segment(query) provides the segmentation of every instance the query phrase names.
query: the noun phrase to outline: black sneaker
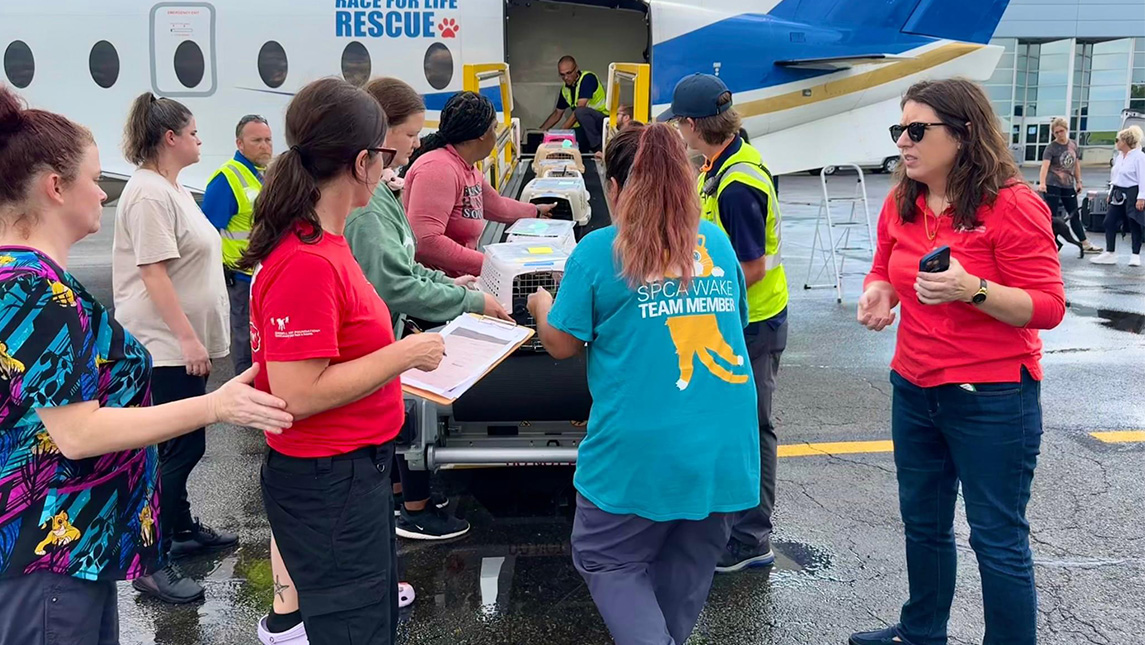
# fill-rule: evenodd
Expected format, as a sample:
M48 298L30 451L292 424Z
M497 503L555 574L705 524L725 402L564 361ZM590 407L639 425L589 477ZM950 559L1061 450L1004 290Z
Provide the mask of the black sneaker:
M897 626L894 626L880 630L851 634L849 641L849 645L911 645L911 643L901 636Z
M170 553L172 558L185 558L204 553L226 549L238 543L238 536L230 533L221 533L199 522L196 517L194 528L190 531L176 534L173 538Z
M449 506L450 500L444 495L437 493L431 493L429 504L433 505L435 508L443 510ZM400 517L404 504L404 496L401 492L394 495L394 513L395 517Z
M413 513L404 508L396 523L396 532L398 536L409 539L420 540L446 540L460 537L470 532L470 526L468 522L452 516L434 506L428 506L425 510Z
M176 564L172 563L151 575L135 579L132 583L133 587L142 593L159 599L164 602L174 604L183 604L193 602L204 597L204 588L198 583L186 575Z
M748 568L773 566L775 559L774 553L769 543L760 548L750 547L733 538L729 542L725 550L717 564L716 571L722 573L736 572Z

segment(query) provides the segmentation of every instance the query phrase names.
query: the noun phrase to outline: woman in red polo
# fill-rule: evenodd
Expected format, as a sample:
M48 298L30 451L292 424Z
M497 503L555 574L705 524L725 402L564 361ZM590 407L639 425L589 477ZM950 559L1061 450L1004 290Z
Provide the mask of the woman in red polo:
M261 476L264 501L277 548L297 590L301 616L310 644L393 643L397 620L396 550L389 474L394 440L405 418L399 375L410 368L436 369L444 347L439 335L420 334L395 342L388 309L363 274L342 234L350 210L367 204L394 151L383 147L387 118L378 103L366 92L338 79L322 79L303 88L288 105L285 123L289 149L272 164L255 208L255 225L243 265L255 269L251 302L253 360L264 367L255 385L282 398L297 420L287 437L267 435L269 449Z
M1042 347L1037 330L1054 328L1064 316L1063 283L1047 205L1022 181L982 87L959 79L914 84L903 98L901 124L890 129L902 153L904 173L886 201L879 219L877 251L858 310L859 322L877 332L895 321L894 307L902 306L891 376L893 387L892 427L902 520L905 524L909 598L895 627L851 635L851 645L945 645L957 570L953 517L960 483L982 580L986 645L1035 645L1036 593L1026 510L1042 432L1040 393ZM939 272L920 271L920 259L943 246L951 247L949 269Z

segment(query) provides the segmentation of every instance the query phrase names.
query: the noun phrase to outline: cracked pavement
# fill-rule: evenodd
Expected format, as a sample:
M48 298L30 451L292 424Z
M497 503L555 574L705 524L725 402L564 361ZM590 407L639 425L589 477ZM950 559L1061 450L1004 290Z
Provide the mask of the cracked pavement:
M1144 429L1145 335L1121 330L1134 325L1102 319L1095 314L1108 309L1145 316L1145 269L1093 266L1065 248L1061 256L1071 308L1060 328L1043 334L1046 349L1043 397L1045 432L1029 510L1039 596L1039 643L1052 645L1145 643L1145 523L1140 519L1145 496L1145 443L1103 444L1087 434L1092 431ZM894 623L906 594L906 576L893 461L890 453L780 458L775 544L778 560L775 570L718 577L690 645L780 645L844 643L849 632ZM475 524L472 535L454 544L400 543L403 578L414 584L419 597L401 630L401 643L593 645L612 642L569 558L571 472L566 469L450 473L439 484L458 495L459 513ZM786 261L791 293L789 346L783 357L775 405L780 443L889 440L890 386L887 377L894 336L863 331L853 320L862 276L847 276L842 306L830 289L803 290L816 208L792 202L818 202L818 177L797 176L780 179ZM192 506L205 523L240 533L243 545L235 552L192 562L186 568L207 587L204 603L172 608L140 597L126 584L119 587L124 645L256 644L255 624L270 602L266 524L256 482L262 437L232 428L210 429L207 456L191 479ZM968 545L969 530L960 504L955 523L959 546L958 585L950 623L951 644L968 645L982 642L981 592L976 561ZM103 233L77 247L71 268L94 293L110 304L111 209L105 209ZM504 556L495 609L483 607L479 581L482 559ZM873 219L890 183L886 176L867 176ZM1104 173L1094 173L1085 183L1100 186ZM219 365L215 381L226 377L230 367ZM849 269L864 270L863 262L849 262ZM850 184L842 179L837 189L850 192Z

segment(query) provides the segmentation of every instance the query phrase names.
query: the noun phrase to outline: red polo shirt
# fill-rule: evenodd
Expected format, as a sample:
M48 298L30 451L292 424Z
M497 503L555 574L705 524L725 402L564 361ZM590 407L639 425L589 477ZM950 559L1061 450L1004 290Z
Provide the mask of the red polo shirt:
M973 230L955 230L949 210L938 218L936 239L928 239L923 213L930 218L931 233L937 227L923 195L918 200L919 213L911 224L901 221L892 191L884 203L879 217L877 250L866 284L876 281L891 282L900 301L900 320L892 368L910 382L923 388L954 383L1018 382L1023 365L1037 381L1043 377L1040 365L1042 346L1037 329L1052 329L1063 319L1065 307L1064 287L1048 206L1026 184L1015 184L1001 190L994 204L980 206L977 215L979 226ZM1024 328L1013 327L984 313L972 304L959 302L927 306L918 301L914 288L921 256L945 244L951 248L951 254L971 274L995 284L1024 289L1033 300L1033 316Z
M356 360L394 342L389 310L356 262L344 237L326 232L315 244L304 244L293 231L268 255L254 277L250 306L252 357L261 366L254 387L270 392L266 363L323 358L335 364ZM362 447L383 444L395 438L404 422L404 406L399 378L395 378L374 392L348 404L297 420L280 435L266 434L269 447L292 457L323 457L346 453Z

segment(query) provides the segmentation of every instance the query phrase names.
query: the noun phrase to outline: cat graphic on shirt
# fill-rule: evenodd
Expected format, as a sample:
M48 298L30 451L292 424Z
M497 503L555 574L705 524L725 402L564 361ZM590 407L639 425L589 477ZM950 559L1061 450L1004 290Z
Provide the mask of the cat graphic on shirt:
M696 357L715 377L732 384L742 384L748 381L748 374L736 374L713 359L713 353L729 365L742 366L746 363L744 357L737 355L720 332L717 315L710 313L667 317L666 323L678 356L679 378L675 384L681 392L687 388L694 374L694 364ZM693 278L722 277L726 274L721 267L715 266L706 246L706 237L700 234L693 258ZM678 278L678 275L669 275L668 278Z

